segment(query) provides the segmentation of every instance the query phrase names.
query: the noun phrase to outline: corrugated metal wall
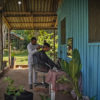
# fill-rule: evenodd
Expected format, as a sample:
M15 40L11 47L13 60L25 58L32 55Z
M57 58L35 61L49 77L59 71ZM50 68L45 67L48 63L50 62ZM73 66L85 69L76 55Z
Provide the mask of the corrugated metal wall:
M96 96L97 96L97 100L100 100L100 77L99 79L100 71L100 44L98 43L88 43L88 0L64 0L62 5L58 10L58 25L59 45L59 51L58 53L59 57L60 57L66 60L67 56L65 55L67 55L66 50L67 52L67 44L63 45L60 44L60 34L61 32L60 27L60 23L63 18L66 17L66 40L71 37L73 38L73 48L77 48L79 51L81 56L82 66L83 84L84 95L88 95L89 97Z

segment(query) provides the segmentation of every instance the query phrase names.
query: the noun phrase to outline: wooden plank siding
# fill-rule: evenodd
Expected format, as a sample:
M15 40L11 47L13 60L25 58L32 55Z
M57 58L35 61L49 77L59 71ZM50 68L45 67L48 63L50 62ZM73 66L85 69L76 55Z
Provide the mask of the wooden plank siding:
M59 57L65 59L66 61L67 57L66 53L67 51L67 43L63 45L61 45L61 26L61 21L65 16L66 18L66 33L67 35L66 40L71 37L73 38L73 48L77 48L79 50L81 58L82 64L82 71L83 89L83 93L84 95L88 95L89 97L96 96L97 98L97 100L100 100L100 77L99 79L100 73L100 45L98 42L97 44L93 43L88 43L88 31L89 33L88 26L88 0L64 0L60 8L59 8L57 12L58 18L58 38L59 36L58 43L59 43L58 54ZM61 53L60 51L62 51L62 55Z

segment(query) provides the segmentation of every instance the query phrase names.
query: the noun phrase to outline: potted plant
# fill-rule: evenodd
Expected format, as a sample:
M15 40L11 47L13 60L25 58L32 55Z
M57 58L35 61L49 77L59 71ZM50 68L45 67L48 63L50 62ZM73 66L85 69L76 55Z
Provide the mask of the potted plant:
M40 96L41 100L52 100L48 97L50 96L45 95L41 95L40 93Z
M77 96L77 100L89 100L87 97L83 96L82 95L79 88L79 83L78 83L81 73L81 68L82 68L80 56L79 51L76 49L74 49L72 55L72 59L69 63L63 60L62 59L61 64L62 70L63 70L67 73L68 77L69 78L67 78L63 76L56 82L68 82L66 83L70 82L72 85L73 89L71 93L72 95L73 93L73 97L76 98Z
M78 81L80 77L81 68L82 68L80 56L79 51L76 49L74 49L72 55L72 59L69 63L69 75L71 78L72 83L73 87L73 91L74 90L76 94L79 99L80 100L82 99L82 94L80 93Z
M4 95L5 100L33 100L33 93L29 92L25 90L24 90L23 86L19 86L19 87L18 89L15 85L14 87L14 80L13 80L9 77L5 77L5 79L4 79L8 84L6 91L6 93Z

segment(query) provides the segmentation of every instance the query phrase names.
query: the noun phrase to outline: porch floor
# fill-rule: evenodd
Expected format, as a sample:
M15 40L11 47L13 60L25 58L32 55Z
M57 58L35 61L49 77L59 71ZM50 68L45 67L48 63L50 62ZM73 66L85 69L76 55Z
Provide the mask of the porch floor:
M15 85L17 86L21 85L25 87L25 89L29 91L34 92L34 100L41 100L39 94L33 90L29 90L28 81L28 69L14 69L16 70L11 69L4 75L5 76L1 78L0 81L0 100L4 100L4 94L6 90L7 85L8 84L4 82L4 77L10 76L8 77L10 77L15 81ZM73 100L71 96L66 94L66 95L59 93L57 93L56 96L56 100Z

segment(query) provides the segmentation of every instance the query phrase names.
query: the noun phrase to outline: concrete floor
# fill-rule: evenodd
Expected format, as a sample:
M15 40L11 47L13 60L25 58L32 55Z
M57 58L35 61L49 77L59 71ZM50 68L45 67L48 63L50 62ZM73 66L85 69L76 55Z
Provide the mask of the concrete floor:
M6 90L7 85L8 84L4 82L4 78L5 77L8 76L12 78L15 82L16 87L17 86L21 85L25 87L26 90L30 91L29 88L28 83L28 70L26 69L16 69L14 70L12 69L10 70L4 75L5 76L0 79L0 100L4 100L4 94ZM73 100L71 96L69 95L65 95L61 93L57 93L56 96L56 100ZM35 90L30 90L32 91L30 92L34 92L34 99L35 100L41 100L38 92L35 92L34 91Z

